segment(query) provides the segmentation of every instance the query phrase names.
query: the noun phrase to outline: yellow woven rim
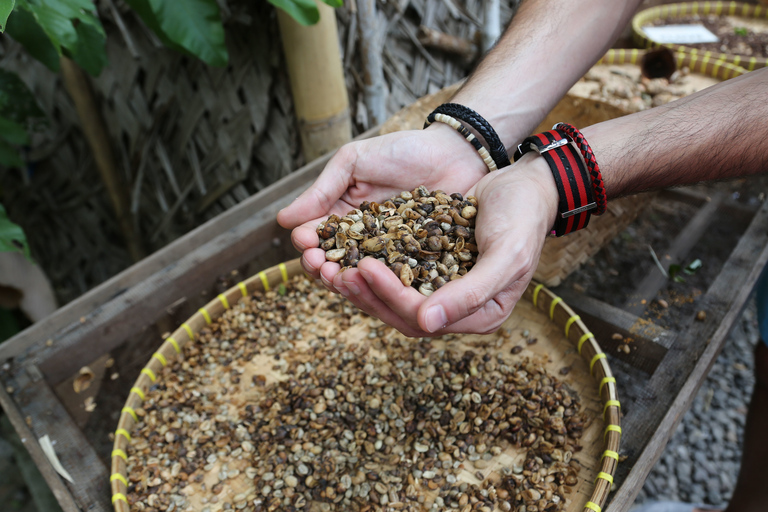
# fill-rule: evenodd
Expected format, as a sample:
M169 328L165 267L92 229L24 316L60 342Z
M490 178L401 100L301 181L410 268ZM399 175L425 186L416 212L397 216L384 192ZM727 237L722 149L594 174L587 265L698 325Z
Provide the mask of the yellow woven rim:
M136 409L140 408L150 387L154 384L163 367L180 355L182 347L189 341L193 340L196 333L216 319L242 298L257 291L267 291L294 276L303 273L299 258L267 269L238 284L215 298L191 317L169 336L152 356L133 386L121 414L115 434L112 455L110 485L115 512L129 512L127 468L127 449L130 442L130 433L137 420ZM619 459L618 455L621 435L620 420L620 408L615 379L606 358L592 334L570 307L543 285L532 282L523 295L562 329L589 366L603 404L603 419L605 424L604 439L605 450L601 457L601 462L592 495L582 511L601 512L609 494Z
M687 66L692 72L722 80L727 80L741 75L747 73L745 69L728 62L720 60L702 59L695 55L679 49L673 51L678 69ZM648 50L640 49L611 49L599 60L597 64L613 65L624 64L640 65L641 59Z
M689 54L696 61L703 61L705 66L710 62L717 62L728 63L742 68L746 71L751 71L766 66L767 60L763 58L740 56L708 51L703 52L697 49L682 45L662 44L656 42L647 37L641 27L657 21L675 17L691 15L726 15L760 19L768 19L768 7L737 2L707 1L705 2L687 2L662 5L643 10L635 15L632 21L632 26L634 38L637 44L645 48L653 48L664 46L678 52Z

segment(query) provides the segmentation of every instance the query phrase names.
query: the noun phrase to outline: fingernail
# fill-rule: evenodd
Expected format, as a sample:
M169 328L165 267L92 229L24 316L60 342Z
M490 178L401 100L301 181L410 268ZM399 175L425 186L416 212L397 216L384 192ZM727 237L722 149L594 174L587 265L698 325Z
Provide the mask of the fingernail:
M428 308L425 317L425 326L427 331L431 333L443 328L447 323L447 316L443 307L444 306L438 304Z
M372 279L372 274L368 271L363 269L359 269L360 274L361 274L366 281L370 283Z
M336 286L337 291L343 296L346 297L348 297L350 292L349 291L346 287L342 286Z
M360 289L356 283L352 282L348 282L344 284L352 294L356 296L360 294Z

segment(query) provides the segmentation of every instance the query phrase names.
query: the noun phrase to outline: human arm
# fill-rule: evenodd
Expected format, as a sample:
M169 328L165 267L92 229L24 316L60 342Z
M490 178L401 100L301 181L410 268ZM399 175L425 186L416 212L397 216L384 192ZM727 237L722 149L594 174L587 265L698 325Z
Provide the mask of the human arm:
M357 271L348 271L335 278L337 285L360 307L413 336L435 335L445 332L492 332L506 319L535 271L547 228L552 225L556 214L557 194L550 171L543 158L529 154L511 167L485 176L474 190L479 202L476 228L480 257L475 267L463 278L449 283L427 298L403 286L381 263L371 259L361 261ZM609 200L646 190L759 173L768 170L768 143L765 139L765 121L768 111L764 98L768 87L768 68L723 83L661 107L601 123L581 130L590 144L600 165Z

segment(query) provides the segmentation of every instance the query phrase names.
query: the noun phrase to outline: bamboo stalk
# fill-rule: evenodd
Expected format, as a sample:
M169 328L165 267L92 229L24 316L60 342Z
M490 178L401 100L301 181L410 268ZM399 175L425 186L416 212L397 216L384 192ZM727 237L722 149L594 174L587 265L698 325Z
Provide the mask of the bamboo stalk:
M100 113L88 80L84 72L72 61L65 57L61 57L61 70L64 84L75 105L81 124L82 129L93 154L101 179L107 191L132 260L137 261L141 260L145 254L141 240L134 228L130 213L127 189L119 175L105 123Z
M351 125L348 100L340 53L335 14L333 9L321 2L316 2L320 13L320 21L312 26L302 26L279 8L277 14L287 65L305 160L310 161L339 147L351 139Z
M484 11L484 15L482 35L482 50L486 52L490 50L501 35L500 12L500 5L499 0L484 0L483 5Z
M382 123L387 119L386 104L387 91L384 83L382 56L382 45L378 44L381 40L377 25L377 16L375 0L358 0L357 6L358 30L362 61L365 102L370 116L370 125L377 125Z

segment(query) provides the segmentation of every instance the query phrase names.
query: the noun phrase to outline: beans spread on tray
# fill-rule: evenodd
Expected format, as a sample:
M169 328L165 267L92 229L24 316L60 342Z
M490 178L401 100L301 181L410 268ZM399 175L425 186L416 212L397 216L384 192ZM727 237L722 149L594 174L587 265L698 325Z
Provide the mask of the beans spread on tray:
M506 348L512 334L506 331L467 346L459 336L413 340L359 311L343 298L318 287L302 276L274 290L245 297L184 346L181 360L170 362L148 393L127 449L130 510L216 512L222 510L274 511L427 511L431 510L561 512L578 479L579 464L573 456L586 421L577 394L544 370L543 362L515 355Z
M422 185L411 191L405 191L383 203L365 202L342 218L332 215L318 226L317 231L327 260L341 263L343 268L355 267L360 259L366 256L376 257L385 264L398 276L405 286L411 286L428 296L449 281L463 276L476 262L478 250L474 236L475 218L477 214L477 199L471 195L465 199L460 193L448 194L441 191L430 192Z

